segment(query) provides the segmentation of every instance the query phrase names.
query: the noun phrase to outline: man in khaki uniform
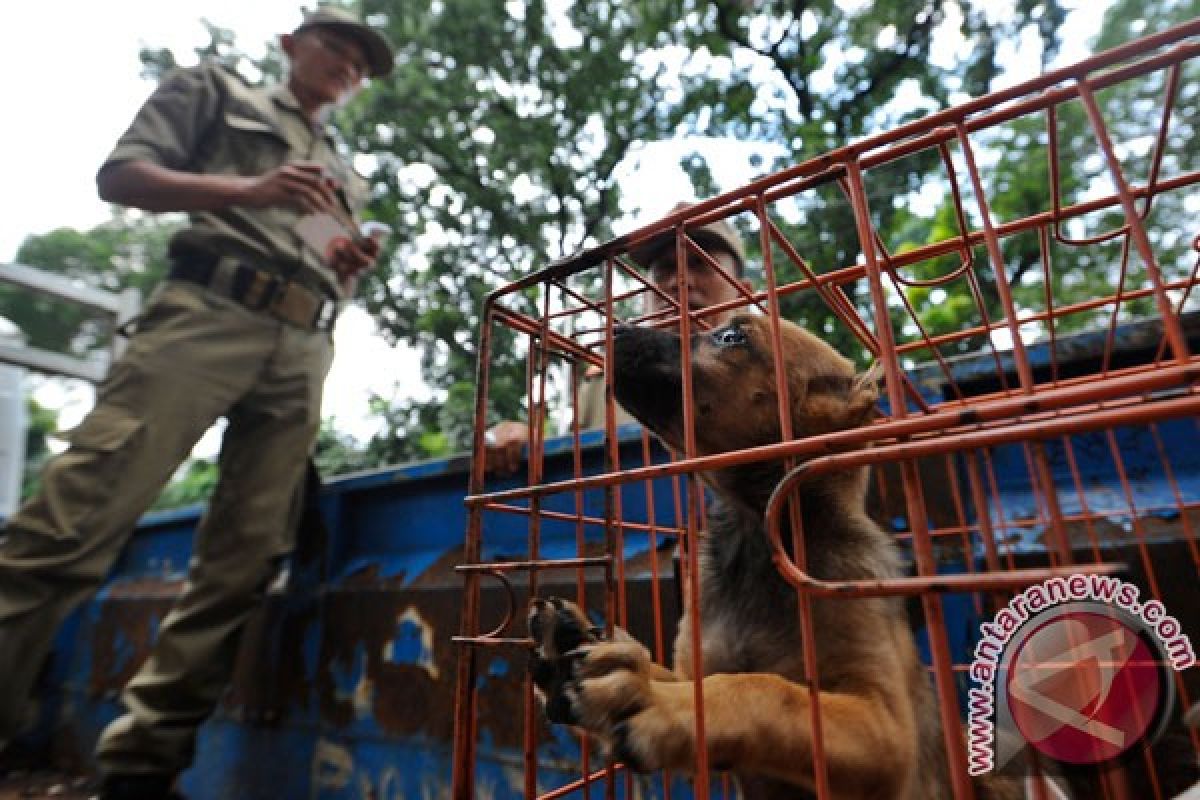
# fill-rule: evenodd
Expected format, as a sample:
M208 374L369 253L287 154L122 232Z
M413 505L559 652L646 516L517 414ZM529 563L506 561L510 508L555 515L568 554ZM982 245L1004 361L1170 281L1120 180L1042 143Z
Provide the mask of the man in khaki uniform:
M694 311L711 306L730 302L740 297L739 289L716 272L698 255L690 253L687 265L681 270L677 268L673 235L653 238L630 253L631 257L643 267L651 283L677 302L681 278L687 282L690 309ZM741 237L728 221L719 220L688 231L690 237L740 283L740 288L750 292L750 285L745 279L745 253ZM519 468L523 448L528 444L528 425L507 419L491 427L486 433L487 469L500 474L511 474ZM605 388L603 371L590 366L580 378L578 398L579 430L605 428ZM706 324L717 328L743 309L735 307L703 318ZM647 314L666 310L667 304L658 294L647 292ZM618 404L615 409L617 425L636 421ZM676 213L688 207L690 203L679 203L671 211Z
M220 456L221 479L197 532L186 588L161 627L151 655L122 696L129 712L106 728L96 754L105 778L101 798L170 798L175 777L192 761L197 727L210 715L228 681L244 624L292 544L299 486L318 426L322 386L332 358L332 321L360 271L373 263L379 244L358 234L353 216L366 200L366 185L339 156L324 124L324 113L394 66L387 40L346 12L325 7L309 14L297 29L279 40L290 62L286 85L253 89L217 65L177 70L164 78L97 174L100 195L108 201L152 211L190 211L191 223L170 242L171 273L138 320L128 348L98 390L95 409L69 436L70 448L45 468L42 493L26 504L0 534L0 747L19 732L33 680L64 617L101 584L139 518L202 434L222 415L228 419ZM327 214L343 234L321 253L303 242L295 224L309 214Z

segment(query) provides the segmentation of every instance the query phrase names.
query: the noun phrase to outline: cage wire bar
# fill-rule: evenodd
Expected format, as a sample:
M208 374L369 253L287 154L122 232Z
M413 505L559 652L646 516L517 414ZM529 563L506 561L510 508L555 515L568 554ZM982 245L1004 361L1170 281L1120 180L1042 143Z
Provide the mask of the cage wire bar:
M1200 362L1191 351L1199 337L1200 222L1195 116L1200 86L1200 19L824 154L684 210L508 285L487 298L479 351L474 452L462 572L464 586L455 713L453 797L476 796L484 654L532 647L518 618L545 586L602 615L606 629L634 627L659 664L666 664L680 585L695 596L698 586L695 538L703 524L705 497L696 476L708 470L771 459L792 465L768 506L767 528L782 575L796 590L809 683L819 687L810 602L819 597L902 596L918 601L956 798L972 798L961 712L969 652L951 638L943 601L964 597L975 619L986 619L1015 592L1056 575L1132 571L1146 593L1179 612L1199 606L1200 549L1195 529L1200 497L1180 444L1195 436ZM661 327L686 338L730 307L770 316L778 355L780 317L813 324L860 364L879 363L885 389L881 417L866 427L793 439L783 384L779 386L782 441L746 450L700 456L695 447L693 398L684 391L685 452L665 455L644 431L632 450L617 417L608 359L618 322ZM874 514L894 534L913 574L893 580L828 582L806 575L802 540L790 556L780 533L790 490L821 473L872 466ZM694 236L696 228L724 218L758 239L762 286L724 305L690 310L686 294L666 312L646 313L648 295L670 300L642 276L629 251L663 234L673 237L678 265L694 254L737 285ZM522 795L532 798L631 796L636 779L619 765L602 764L585 740L549 730L524 679L523 719L489 722L522 726ZM516 485L485 474L483 434L487 425L493 344L501 327L514 334L526 353L530 445L527 472ZM1153 747L1128 763L1096 775L1091 797L1167 798L1170 778ZM602 467L588 469L576 376L586 368L603 370L607 398ZM919 205L922 190L934 199L924 213L941 221L924 241L899 241L879 224L888 203ZM700 747L693 782L666 775L648 780L658 796L733 796L730 780L712 774ZM1041 196L1015 209L1000 194L1008 169L1045 173ZM557 421L571 450L569 479L546 479L544 430ZM807 245L822 235L842 238L851 263L809 263ZM829 798L818 701L813 704L817 797ZM930 309L954 290L963 323L948 329ZM1175 673L1178 706L1186 710L1197 700L1194 676ZM503 609L482 603L488 579L503 586ZM888 183L905 170L924 176L919 190ZM696 681L698 741L703 741L703 683ZM692 616L692 657L700 659L699 613ZM1194 730L1186 734L1192 761L1200 750ZM523 541L511 536L513 519L524 531Z

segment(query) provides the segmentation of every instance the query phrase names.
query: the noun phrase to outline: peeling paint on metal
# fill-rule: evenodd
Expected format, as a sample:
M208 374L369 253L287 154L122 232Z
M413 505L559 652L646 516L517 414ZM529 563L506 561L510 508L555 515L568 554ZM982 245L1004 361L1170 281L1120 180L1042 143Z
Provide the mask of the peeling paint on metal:
M321 737L317 742L313 757L312 768L312 782L318 788L342 789L349 785L354 773L354 761L350 749Z
M426 670L432 679L437 680L439 676L439 668L434 660L433 651L434 628L423 619L419 611L413 606L408 606L397 619L396 636L384 646L383 659L395 664L411 664Z

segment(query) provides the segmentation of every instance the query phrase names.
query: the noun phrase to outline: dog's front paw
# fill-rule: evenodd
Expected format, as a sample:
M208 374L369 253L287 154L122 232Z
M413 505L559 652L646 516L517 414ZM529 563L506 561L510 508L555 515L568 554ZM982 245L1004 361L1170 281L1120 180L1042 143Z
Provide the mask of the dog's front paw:
M531 604L527 620L529 634L536 644L529 666L537 697L548 719L552 722L564 724L575 724L571 703L563 689L573 677L573 666L583 655L581 648L599 641L601 630L592 625L582 610L575 604L560 598L552 598L548 600L535 599Z
M649 670L651 662L649 654L641 644L631 641L617 642L604 642L582 646L575 654L570 681L563 688L564 695L569 702L572 716L576 722L591 731L605 735L617 724L645 706L649 701Z
M607 744L610 757L639 772L668 768L689 769L693 765L694 740L692 684L654 680L655 667L648 651L635 641L601 642L583 647L584 656L574 664L574 679L563 688L569 702L570 714L580 726L592 732Z

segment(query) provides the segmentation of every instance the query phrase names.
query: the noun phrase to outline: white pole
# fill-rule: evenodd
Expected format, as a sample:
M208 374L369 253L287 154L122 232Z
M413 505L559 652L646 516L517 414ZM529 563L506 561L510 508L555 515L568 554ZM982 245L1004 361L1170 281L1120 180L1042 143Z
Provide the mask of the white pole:
M0 365L0 518L9 518L16 510L20 501L27 430L27 413L24 383L26 371L19 367Z

